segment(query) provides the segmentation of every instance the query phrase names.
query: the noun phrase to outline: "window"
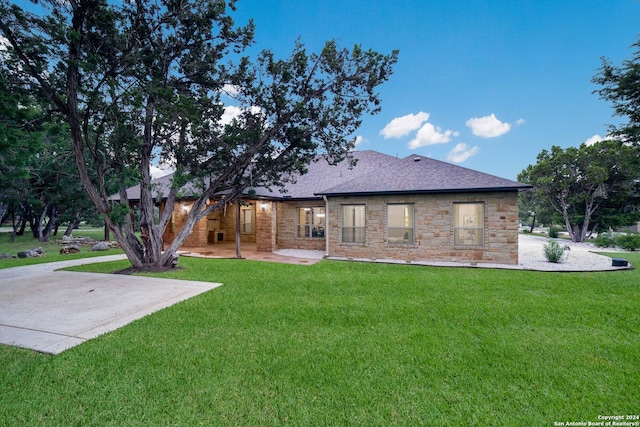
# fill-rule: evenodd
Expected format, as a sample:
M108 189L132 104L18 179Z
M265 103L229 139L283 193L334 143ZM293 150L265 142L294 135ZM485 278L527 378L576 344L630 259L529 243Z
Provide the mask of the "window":
M484 203L454 203L454 245L471 246L484 246Z
M349 243L365 243L365 205L342 205L342 242Z
M297 237L308 238L325 238L325 207L309 207L307 208L298 208L298 212L297 219L298 217Z
M414 240L414 204L389 204L387 207L387 243L409 244L413 244Z
M253 214L252 205L247 206L243 206L241 209L241 234L252 234L252 220Z

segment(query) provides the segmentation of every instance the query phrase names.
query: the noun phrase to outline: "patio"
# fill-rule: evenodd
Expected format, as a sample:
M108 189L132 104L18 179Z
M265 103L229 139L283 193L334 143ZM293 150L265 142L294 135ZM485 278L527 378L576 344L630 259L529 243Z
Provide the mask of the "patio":
M291 264L311 265L320 261L320 259L314 258L298 257L286 256L271 252L257 251L256 243L242 243L241 248L241 258L244 259ZM184 247L177 253L181 256L208 258L229 258L236 259L236 245L233 241L198 247Z

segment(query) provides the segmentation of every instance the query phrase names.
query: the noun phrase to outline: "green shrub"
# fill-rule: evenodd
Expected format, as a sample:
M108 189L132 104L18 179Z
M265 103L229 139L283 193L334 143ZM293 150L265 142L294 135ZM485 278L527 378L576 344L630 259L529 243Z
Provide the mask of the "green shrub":
M597 237L593 240L594 245L598 247L612 247L616 246L616 235L615 235L611 232L606 232L604 233L599 233Z
M550 238L558 238L559 234L559 233L561 230L561 228L554 226L550 226L549 231L548 233Z
M566 257L564 249L559 243L554 240L549 240L544 246L544 253L547 261L554 263L561 263Z
M633 251L637 251L640 247L640 235L634 234L630 234L626 235L619 235L616 239L616 246L626 250Z

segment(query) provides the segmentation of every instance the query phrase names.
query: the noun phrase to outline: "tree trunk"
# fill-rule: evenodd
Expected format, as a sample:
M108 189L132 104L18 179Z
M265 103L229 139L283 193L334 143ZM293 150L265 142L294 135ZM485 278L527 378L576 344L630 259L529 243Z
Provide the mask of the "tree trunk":
M162 233L156 225L155 221L154 202L150 189L151 178L150 169L151 158L154 145L153 126L153 122L156 110L155 101L152 95L148 97L145 112L145 121L143 141L143 145L141 151L140 171L141 175L140 186L140 230L141 232L143 264L156 265L160 262L163 246ZM167 265L160 264L164 267L172 267L173 260Z
M17 232L16 234L16 227L14 227L9 239L9 243L14 243Z
M530 233L533 233L536 223L536 215L533 215L532 222L530 229Z
M19 236L25 235L24 234L26 228L27 218L23 211L23 213L20 218L20 226L18 229L16 234Z
M46 228L43 225L47 216L48 212L50 209L50 205L47 203L44 207L41 214L37 218L37 237L40 242L44 242L48 240L45 235ZM48 225L50 222L46 224Z
M74 219L70 220L66 229L63 235L68 237L72 235L73 231L73 230L77 228L82 219L82 215L78 212L77 212Z
M8 219L9 215L9 207L8 203L0 202L0 226Z
M568 211L568 206L564 198L561 198L560 201L562 212L562 214L566 229L569 234L570 238L573 242L577 242L575 233L574 232L573 228L570 222Z
M9 243L14 243L16 235L17 235L18 224L16 222L15 214L15 210L13 210L12 214L11 212L12 220L12 228L13 230L11 234L9 239Z
M40 224L41 229L40 234L40 242L46 242L50 240L51 234L56 223L57 219L57 209L55 205L47 205L47 209L43 212L44 218L42 218L43 222L48 215L48 220L43 229L42 226L42 221Z
M11 213L12 219L12 226L13 230L9 239L9 243L13 243L16 236L22 236L26 227L26 222L27 220L25 216L24 206L21 205L20 211L16 216L16 209L14 208Z
M28 219L32 235L36 239L40 240L40 237L43 217L41 216L44 215L44 209L42 215L37 215L32 209L28 209Z

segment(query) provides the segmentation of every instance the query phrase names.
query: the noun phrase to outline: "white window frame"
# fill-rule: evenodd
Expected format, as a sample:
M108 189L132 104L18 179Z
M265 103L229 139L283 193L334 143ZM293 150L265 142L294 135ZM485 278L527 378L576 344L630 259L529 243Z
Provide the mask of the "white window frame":
M297 213L296 236L299 238L321 239L325 237L326 221L326 214L325 207L319 206L315 206L311 207L299 207L296 209ZM302 217L301 212L305 212L306 223L301 223L301 219Z
M413 245L415 240L414 236L415 224L415 203L389 203L387 206L387 244L394 244ZM404 224L397 224L391 225L392 219L391 221L390 209L398 208L399 207L404 209L404 216L403 220Z
M354 204L342 204L340 213L341 217L341 242L351 244L362 244L366 242L366 205L361 203ZM351 218L347 221L345 217L346 209L352 209L352 211L347 213ZM351 234L352 238L345 240L347 233ZM362 209L362 213L358 215L357 210ZM363 225L355 225L359 222L360 219ZM344 225L348 223L350 225Z
M454 202L453 211L453 240L454 246L481 247L485 246L485 202ZM467 208L462 212L460 211L463 206ZM472 211L467 207L473 207Z
M241 234L253 234L253 211L254 213L253 205L249 204L248 206L241 206L240 212L241 218L240 224L241 226ZM248 213L248 217L249 221L246 221L247 217L247 211Z

